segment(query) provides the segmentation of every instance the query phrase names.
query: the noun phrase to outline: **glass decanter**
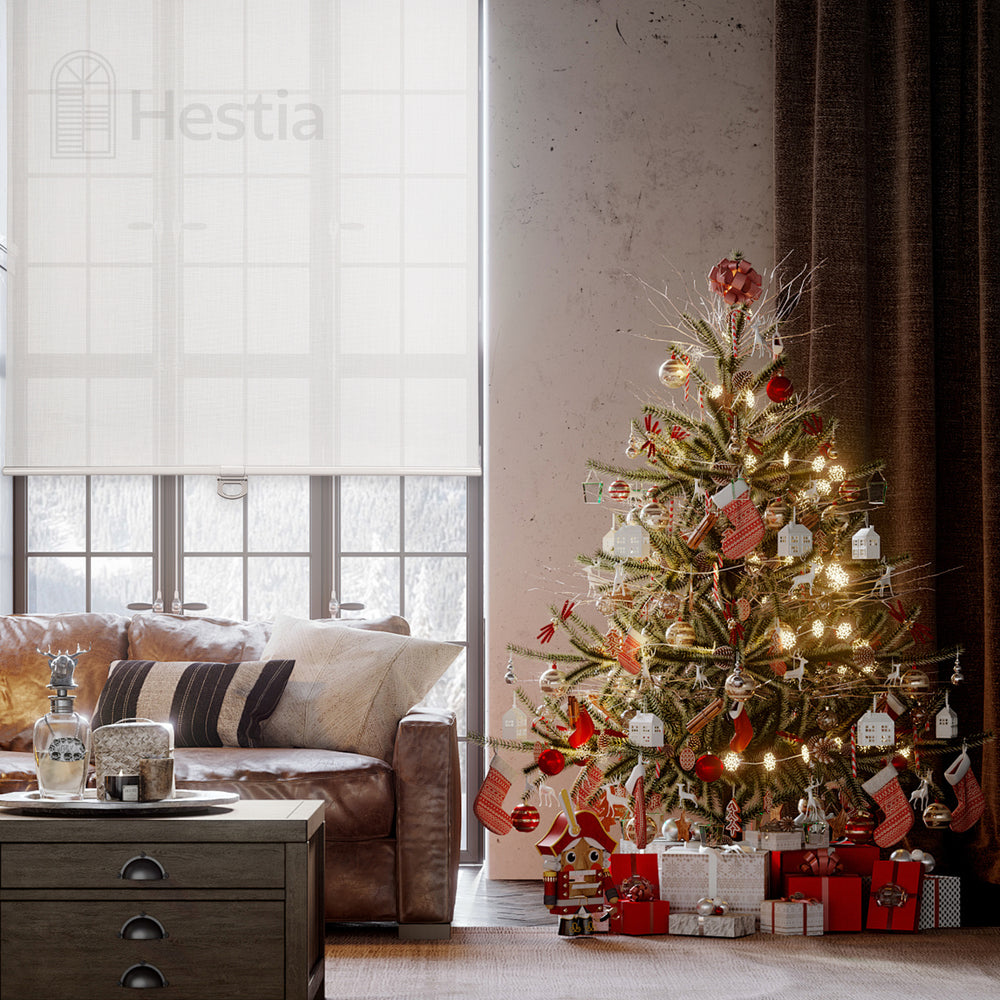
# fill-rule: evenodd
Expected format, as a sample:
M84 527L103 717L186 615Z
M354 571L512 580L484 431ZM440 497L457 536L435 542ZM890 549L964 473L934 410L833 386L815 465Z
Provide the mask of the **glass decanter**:
M75 696L69 693L78 686L74 683L73 675L79 655L86 651L79 648L74 655L67 652L45 653L50 662L51 678L48 688L55 692L50 698L50 711L36 721L33 733L33 745L40 798L51 799L81 799L88 772L91 739L89 720L74 709Z

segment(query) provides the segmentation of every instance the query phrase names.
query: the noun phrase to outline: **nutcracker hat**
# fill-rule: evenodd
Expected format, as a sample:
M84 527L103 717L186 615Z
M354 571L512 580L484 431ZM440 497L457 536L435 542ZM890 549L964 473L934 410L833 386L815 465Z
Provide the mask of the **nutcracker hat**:
M563 811L556 817L544 838L535 845L540 854L554 856L560 854L568 847L580 839L585 839L596 843L610 854L618 844L606 831L597 815L587 810L574 811L577 827L574 833L568 816Z

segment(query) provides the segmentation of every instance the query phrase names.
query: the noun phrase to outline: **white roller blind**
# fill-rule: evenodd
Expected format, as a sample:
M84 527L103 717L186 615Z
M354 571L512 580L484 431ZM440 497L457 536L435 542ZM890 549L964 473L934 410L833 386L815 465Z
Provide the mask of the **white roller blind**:
M478 17L476 0L10 0L10 294L6 472L215 473L224 468L256 473L478 473Z

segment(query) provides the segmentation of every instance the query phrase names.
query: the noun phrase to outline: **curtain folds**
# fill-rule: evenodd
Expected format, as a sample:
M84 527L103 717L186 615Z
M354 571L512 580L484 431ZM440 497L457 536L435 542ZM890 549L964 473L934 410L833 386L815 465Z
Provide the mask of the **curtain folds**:
M910 552L915 567L904 599L922 604L939 646L962 643L965 681L951 693L961 732L1000 731L1000 662L995 635L1000 613L1000 572L995 548L1000 540L1000 359L996 273L1000 166L999 103L989 75L1000 54L1000 9L989 0L894 0L775 0L775 195L777 260L789 254L788 266L821 265L812 292L802 302L788 347L795 384L832 394L829 411L839 419L838 449L852 464L880 456L887 461L887 516L877 524L886 552ZM985 817L967 835L946 834L941 848L962 870L968 919L996 923L990 904L1000 903L1000 754L995 741L972 755L987 801Z

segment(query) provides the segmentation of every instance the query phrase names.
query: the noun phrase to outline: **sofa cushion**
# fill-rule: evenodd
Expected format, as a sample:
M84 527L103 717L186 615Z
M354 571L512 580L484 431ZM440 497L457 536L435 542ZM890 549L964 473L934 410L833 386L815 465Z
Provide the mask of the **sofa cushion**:
M228 662L263 658L263 650L271 634L271 621L248 622L236 620L157 613L135 615L130 622L128 632L129 645L128 659L162 661L194 660ZM359 629L391 632L409 635L409 624L400 616L386 616L378 619L334 619L337 624Z
M462 650L458 645L381 632L344 629L332 621L311 621L278 616L263 656L295 660L295 666L279 705L264 728L264 743L271 746L304 746L352 752L390 760L399 720L424 696Z
M127 619L121 615L96 613L75 613L52 615L0 616L0 750L31 750L33 724L49 707L47 685L50 678L49 661L39 651L76 650L79 646L88 651L80 655L75 673L77 710L88 717L92 714L105 681L110 663L125 656L127 648Z
M289 660L254 660L236 663L125 661L112 662L109 676L100 697L94 719L94 728L129 718L145 718L173 724L175 745L201 747L224 746L252 747L261 745L261 725L276 708L294 664Z
M217 748L184 748L175 750L175 779L178 788L234 791L244 798L322 799L327 801L325 839L356 841L392 836L395 810L393 770L385 761L370 757L324 750L263 748L245 749Z

